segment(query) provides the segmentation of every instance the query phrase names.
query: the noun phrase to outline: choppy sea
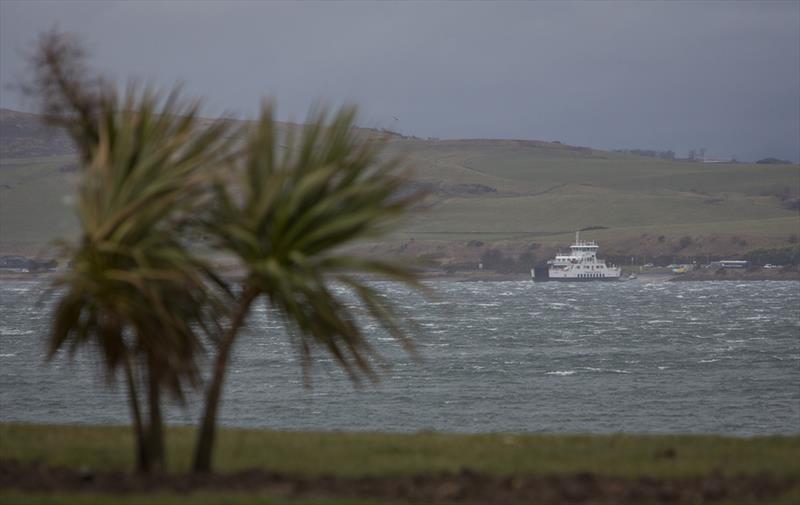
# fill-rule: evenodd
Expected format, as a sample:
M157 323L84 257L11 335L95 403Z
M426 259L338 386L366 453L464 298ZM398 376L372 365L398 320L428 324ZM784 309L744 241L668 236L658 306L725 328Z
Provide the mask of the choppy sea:
M305 388L297 356L278 317L258 306L238 344L226 385L221 424L230 426L314 430L444 431L465 432L710 433L732 435L800 434L800 282L651 282L640 280L621 283L430 282L438 296L430 301L396 284L377 282L377 286L420 326L415 336L421 359L416 361L387 335L374 326L367 326L370 338L391 365L378 384L355 388L324 352L317 352L312 373L312 388ZM40 280L4 280L0 282L0 421L63 423L120 424L130 422L123 384L108 384L91 349L45 361L45 344L52 302L37 303L48 284ZM172 424L195 424L199 411L198 397L191 397L185 405L171 404L166 415Z

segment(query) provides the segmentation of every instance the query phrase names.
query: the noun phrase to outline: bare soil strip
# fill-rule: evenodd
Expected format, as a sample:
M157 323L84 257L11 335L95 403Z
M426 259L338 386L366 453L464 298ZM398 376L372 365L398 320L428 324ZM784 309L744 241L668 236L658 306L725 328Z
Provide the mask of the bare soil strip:
M586 473L567 475L539 475L504 477L464 470L458 473L433 473L410 476L390 476L347 478L331 476L310 477L271 472L257 469L233 473L200 476L188 474L172 474L143 477L124 472L92 472L0 459L0 489L28 492L65 492L126 494L158 492L188 493L197 491L231 493L259 492L292 497L313 497L317 496L383 499L411 503L469 503L492 504L544 503L553 504L672 504L683 503L700 504L724 501L761 502L774 499L800 486L800 480L775 478L767 474L730 476L716 475L686 478L660 479L643 477L630 479Z

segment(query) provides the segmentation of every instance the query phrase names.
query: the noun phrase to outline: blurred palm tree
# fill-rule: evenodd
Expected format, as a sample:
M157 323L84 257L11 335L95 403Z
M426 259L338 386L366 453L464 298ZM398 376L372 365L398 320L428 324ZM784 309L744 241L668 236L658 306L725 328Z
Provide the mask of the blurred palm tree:
M111 378L122 368L127 386L136 437L137 467L141 472L164 467L164 450L161 408L162 388L181 400L186 386L196 387L200 379L196 358L202 347L202 333L219 334L217 323L224 307L212 286L225 287L206 264L190 253L177 230L182 217L202 203L213 167L218 167L224 149L226 124L198 125L198 103L184 104L176 90L164 100L150 90L139 91L132 86L121 99L110 86L86 80L80 46L63 34L52 32L42 36L34 60L33 87L51 121L66 128L79 149L81 164L77 209L82 232L79 244L67 247L73 267L54 282L58 296L49 344L50 357L67 345L71 351L88 344L97 349ZM149 422L144 426L137 386L146 382ZM140 370L147 378L139 381Z
M320 348L330 353L353 381L377 380L376 367L384 363L359 326L359 309L378 322L413 353L413 347L390 301L354 272L370 273L421 288L412 269L398 263L355 257L341 248L384 232L387 226L405 214L420 197L404 190L404 175L398 172L399 159L381 160L383 139L370 138L355 128L356 109L349 106L330 116L324 112L313 114L297 139L293 128L283 137L278 130L271 107L265 106L256 125L246 137L238 168L240 177L237 186L221 180L216 186L216 197L204 227L220 249L238 258L244 274L228 328L219 342L198 436L193 469L197 472L210 472L217 414L231 351L253 303L262 296L268 307L275 308L286 320L301 360L306 381L314 349ZM333 287L334 282L347 287L361 303L355 307L342 300Z
M127 386L137 443L137 469L164 468L161 392L166 390L181 400L187 387L195 387L201 379L196 361L207 335L216 352L205 398L194 463L194 471L210 471L217 413L233 345L254 302L260 298L287 320L307 378L315 349L330 352L353 381L377 380L377 368L386 365L360 328L361 317L372 317L413 353L403 319L397 315L390 301L355 273L370 273L422 288L409 266L351 255L343 247L380 234L420 198L406 191L398 159L381 159L383 140L356 131L354 108L345 108L331 116L324 112L313 115L298 137L292 128L282 137L267 105L254 127L230 137L225 123L200 124L197 103L184 104L176 91L163 100L150 90L129 89L122 99L101 79L88 80L81 46L62 34L52 32L43 36L34 57L34 79L27 90L39 97L50 121L66 128L77 145L81 160L78 212L82 231L81 242L69 248L72 267L54 283L59 294L49 346L51 356L66 345L72 351L88 343L97 349L111 378L122 368ZM218 248L237 258L245 274L234 301L226 283L203 261L188 250L186 223L199 221L203 233L213 236ZM137 386L146 386L149 418L145 425ZM355 306L345 302L333 284L347 287L359 302ZM228 138L242 138L235 153ZM224 315L228 323L224 329L218 324Z

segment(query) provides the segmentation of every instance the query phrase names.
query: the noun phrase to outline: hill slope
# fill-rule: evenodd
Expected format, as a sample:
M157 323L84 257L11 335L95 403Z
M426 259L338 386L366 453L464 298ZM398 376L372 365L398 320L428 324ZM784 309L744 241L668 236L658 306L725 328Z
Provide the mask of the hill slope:
M737 255L754 248L783 247L796 242L800 226L797 203L800 193L800 165L710 164L669 161L546 142L515 140L425 140L393 136L386 154L403 154L414 171L413 185L431 192L426 210L408 221L385 243L369 246L377 254L408 253L438 258L443 263L474 261L492 245L518 255L529 250L535 257L548 255L556 245L566 245L578 228L596 228L584 236L601 241L602 251L612 255ZM0 123L0 252L37 252L52 239L75 234L76 224L70 206L74 190L75 164L64 132L42 127L35 115L1 110Z

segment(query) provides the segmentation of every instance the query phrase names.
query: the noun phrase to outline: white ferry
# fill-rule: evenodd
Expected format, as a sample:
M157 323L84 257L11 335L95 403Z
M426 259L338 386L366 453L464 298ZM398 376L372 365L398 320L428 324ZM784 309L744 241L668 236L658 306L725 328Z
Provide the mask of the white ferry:
M599 247L595 241L588 242L579 240L579 232L576 232L575 244L570 246L569 254L558 253L554 259L548 261L546 268L534 268L531 272L533 278L537 281L547 280L576 282L581 281L616 281L620 279L621 268L611 265L607 265L605 261L597 258L597 254Z

